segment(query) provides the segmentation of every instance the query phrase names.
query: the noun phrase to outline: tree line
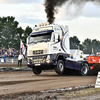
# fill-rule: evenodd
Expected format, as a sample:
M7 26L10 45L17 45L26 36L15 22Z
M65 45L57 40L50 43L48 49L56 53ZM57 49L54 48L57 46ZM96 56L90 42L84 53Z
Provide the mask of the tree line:
M88 38L83 41L81 45L80 43L80 40L76 37L78 36L72 36L74 37L70 37L70 49L78 49L82 50L85 54L97 54L95 53L100 52L100 41L99 41L95 39L93 39L93 40Z
M25 46L26 43L26 39L31 32L32 32L32 28L28 26L24 29L21 28L23 27L18 27L19 23L14 19L16 18L12 16L8 16L6 17L0 17L0 45L1 49L2 47L6 49L11 48L15 48L16 50L20 50L20 38L23 42ZM88 38L84 40L85 41L81 44L80 45L80 40L76 37L78 36L72 36L74 37L70 37L70 49L78 49L83 50L84 53L88 54L95 53L100 51L100 41L99 41L95 39L92 40Z

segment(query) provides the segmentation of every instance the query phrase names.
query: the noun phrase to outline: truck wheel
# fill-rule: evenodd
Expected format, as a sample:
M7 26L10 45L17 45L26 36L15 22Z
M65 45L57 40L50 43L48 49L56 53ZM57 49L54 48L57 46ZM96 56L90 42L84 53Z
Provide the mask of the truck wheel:
M64 61L62 60L58 60L57 66L55 68L56 73L61 75L64 74L65 66L64 65Z
M37 67L38 68L32 68L33 73L37 75L39 75L42 71L42 69L41 69Z
M82 65L80 70L79 73L81 76L85 76L88 75L89 70L89 66L88 63L84 62Z

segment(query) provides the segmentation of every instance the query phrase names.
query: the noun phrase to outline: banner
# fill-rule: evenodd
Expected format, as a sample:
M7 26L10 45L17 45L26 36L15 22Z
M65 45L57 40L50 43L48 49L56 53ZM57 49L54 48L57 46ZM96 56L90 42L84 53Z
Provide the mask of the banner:
M21 39L20 43L21 41L20 46L20 47L22 50L23 55L25 55L26 50L24 45Z

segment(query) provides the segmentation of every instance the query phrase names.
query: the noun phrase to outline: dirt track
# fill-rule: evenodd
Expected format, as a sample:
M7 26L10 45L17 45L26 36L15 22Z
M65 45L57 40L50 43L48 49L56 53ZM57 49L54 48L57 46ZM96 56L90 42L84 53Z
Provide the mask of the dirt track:
M34 75L32 71L19 71L15 72L0 72L0 95L4 95L9 94L30 92L35 92L45 90L55 89L68 87L73 86L85 85L90 84L95 84L97 76L84 76L86 77L80 76L60 76L58 75L54 72L42 72L41 75L38 76Z

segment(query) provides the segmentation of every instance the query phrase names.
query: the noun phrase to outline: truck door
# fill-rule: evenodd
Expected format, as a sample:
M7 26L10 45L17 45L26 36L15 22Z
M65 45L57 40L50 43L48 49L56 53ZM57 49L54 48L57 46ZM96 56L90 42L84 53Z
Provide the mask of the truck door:
M57 43L60 41L60 35L57 33L55 33L54 36L54 42Z
M60 37L59 33L53 33L53 37L52 35L53 39L52 42L53 40L53 52L58 53L60 48Z

